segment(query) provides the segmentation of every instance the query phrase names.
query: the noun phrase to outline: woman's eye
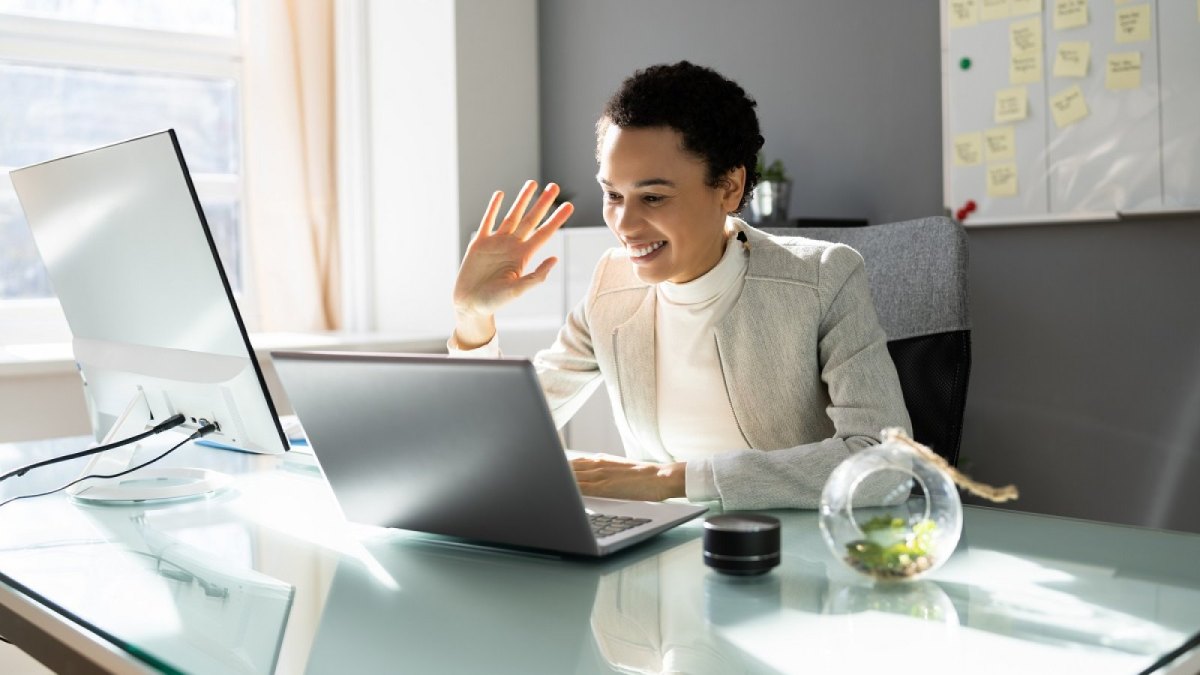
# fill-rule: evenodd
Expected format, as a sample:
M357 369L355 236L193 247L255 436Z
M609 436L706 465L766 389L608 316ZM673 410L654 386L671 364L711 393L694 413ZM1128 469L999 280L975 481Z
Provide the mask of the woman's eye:
M658 195L647 195L643 197L645 203L654 204L664 201L665 197Z
M604 199L606 202L613 203L619 202L621 199L621 195L617 193L611 192L604 192Z

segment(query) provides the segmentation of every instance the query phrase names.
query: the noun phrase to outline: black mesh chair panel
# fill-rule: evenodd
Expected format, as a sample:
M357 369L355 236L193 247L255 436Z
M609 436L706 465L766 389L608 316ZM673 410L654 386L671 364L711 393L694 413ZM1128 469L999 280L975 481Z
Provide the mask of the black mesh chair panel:
M889 341L888 348L895 365L912 425L913 438L928 446L953 465L957 465L966 395L966 387L969 377L971 348L969 331L962 330Z

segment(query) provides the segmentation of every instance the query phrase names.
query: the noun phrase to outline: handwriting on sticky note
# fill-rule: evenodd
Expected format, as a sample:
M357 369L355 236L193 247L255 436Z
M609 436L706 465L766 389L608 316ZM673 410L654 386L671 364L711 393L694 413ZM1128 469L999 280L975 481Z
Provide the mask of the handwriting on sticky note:
M1089 112L1082 90L1079 85L1074 85L1059 93L1051 98L1050 107L1057 127L1061 129L1077 122L1087 116Z
M989 129L984 132L984 144L986 159L990 162L995 160L1012 159L1015 155L1015 132L1011 125Z
M1053 19L1053 26L1055 30L1060 30L1085 26L1088 22L1088 9L1087 0L1055 0Z
M1033 52L1040 52L1042 48L1042 29L1040 16L1014 22L1010 25L1010 54L1014 56L1027 54Z
M1011 0L1010 7L1010 14L1013 16L1021 16L1029 14L1041 14L1042 10L1042 0Z
M1140 52L1110 54L1107 58L1106 76L1105 80L1106 88L1110 90L1118 90L1135 89L1141 86L1142 65Z
M987 166L987 193L989 197L1011 197L1018 195L1018 175L1016 163L1006 162Z
M1117 9L1115 23L1115 38L1117 43L1128 43L1149 40L1151 36L1151 8L1149 3Z
M1040 51L1024 55L1012 57L1010 65L1010 84L1025 84L1038 82L1042 81L1042 59Z
M966 27L976 25L978 21L978 8L975 0L950 0L948 13L949 25L951 29Z
M996 92L994 119L996 123L1002 123L1020 121L1027 117L1028 98L1026 88L1022 86L1000 90Z
M1054 77L1086 77L1090 58L1090 43L1085 41L1078 42L1063 42L1058 45L1053 71Z
M953 143L954 153L954 165L959 166L971 166L981 164L983 152L983 135L979 132L973 132L955 135Z
M979 17L981 21L988 21L1007 18L1010 13L1009 0L980 0Z

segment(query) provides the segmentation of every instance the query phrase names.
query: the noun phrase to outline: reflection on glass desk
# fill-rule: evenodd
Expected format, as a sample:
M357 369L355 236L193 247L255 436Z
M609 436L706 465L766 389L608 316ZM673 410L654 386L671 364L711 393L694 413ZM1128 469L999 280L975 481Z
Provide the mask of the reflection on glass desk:
M17 502L0 509L0 606L18 609L22 597L81 631L79 639L109 645L148 669L197 673L368 673L395 672L479 673L754 673L891 672L899 666L921 673L1138 673L1200 632L1200 536L967 507L963 540L946 565L916 584L873 586L837 562L823 544L814 512L771 512L784 523L782 565L758 578L723 577L702 565L700 523L691 523L605 561L566 559L485 548L442 537L345 525L311 455L249 456L189 447L179 463L208 465L236 476L232 489L212 498L153 508L80 506L59 495ZM6 467L78 447L0 446L0 465ZM41 488L73 474L65 467L0 486L2 498ZM44 661L86 651L66 639L51 658L22 643L30 628L0 626ZM1193 651L1160 672L1200 671L1200 655Z

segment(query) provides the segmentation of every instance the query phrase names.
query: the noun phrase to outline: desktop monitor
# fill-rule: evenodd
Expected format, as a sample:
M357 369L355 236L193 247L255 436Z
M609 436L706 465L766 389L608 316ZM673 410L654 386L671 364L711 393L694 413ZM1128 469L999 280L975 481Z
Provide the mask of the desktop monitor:
M73 336L73 347L96 440L109 441L130 437L177 413L187 418L180 430L195 430L206 420L219 424L219 431L206 437L219 445L255 453L281 453L289 448L173 129L11 171L11 179ZM150 487L150 467L131 475L114 497L106 497L116 481L91 481L75 491L76 497L98 499L137 499L136 484ZM166 479L174 488L140 493L176 497L214 489L199 472L189 478L179 473L154 478L162 488ZM117 460L105 452L110 467Z

